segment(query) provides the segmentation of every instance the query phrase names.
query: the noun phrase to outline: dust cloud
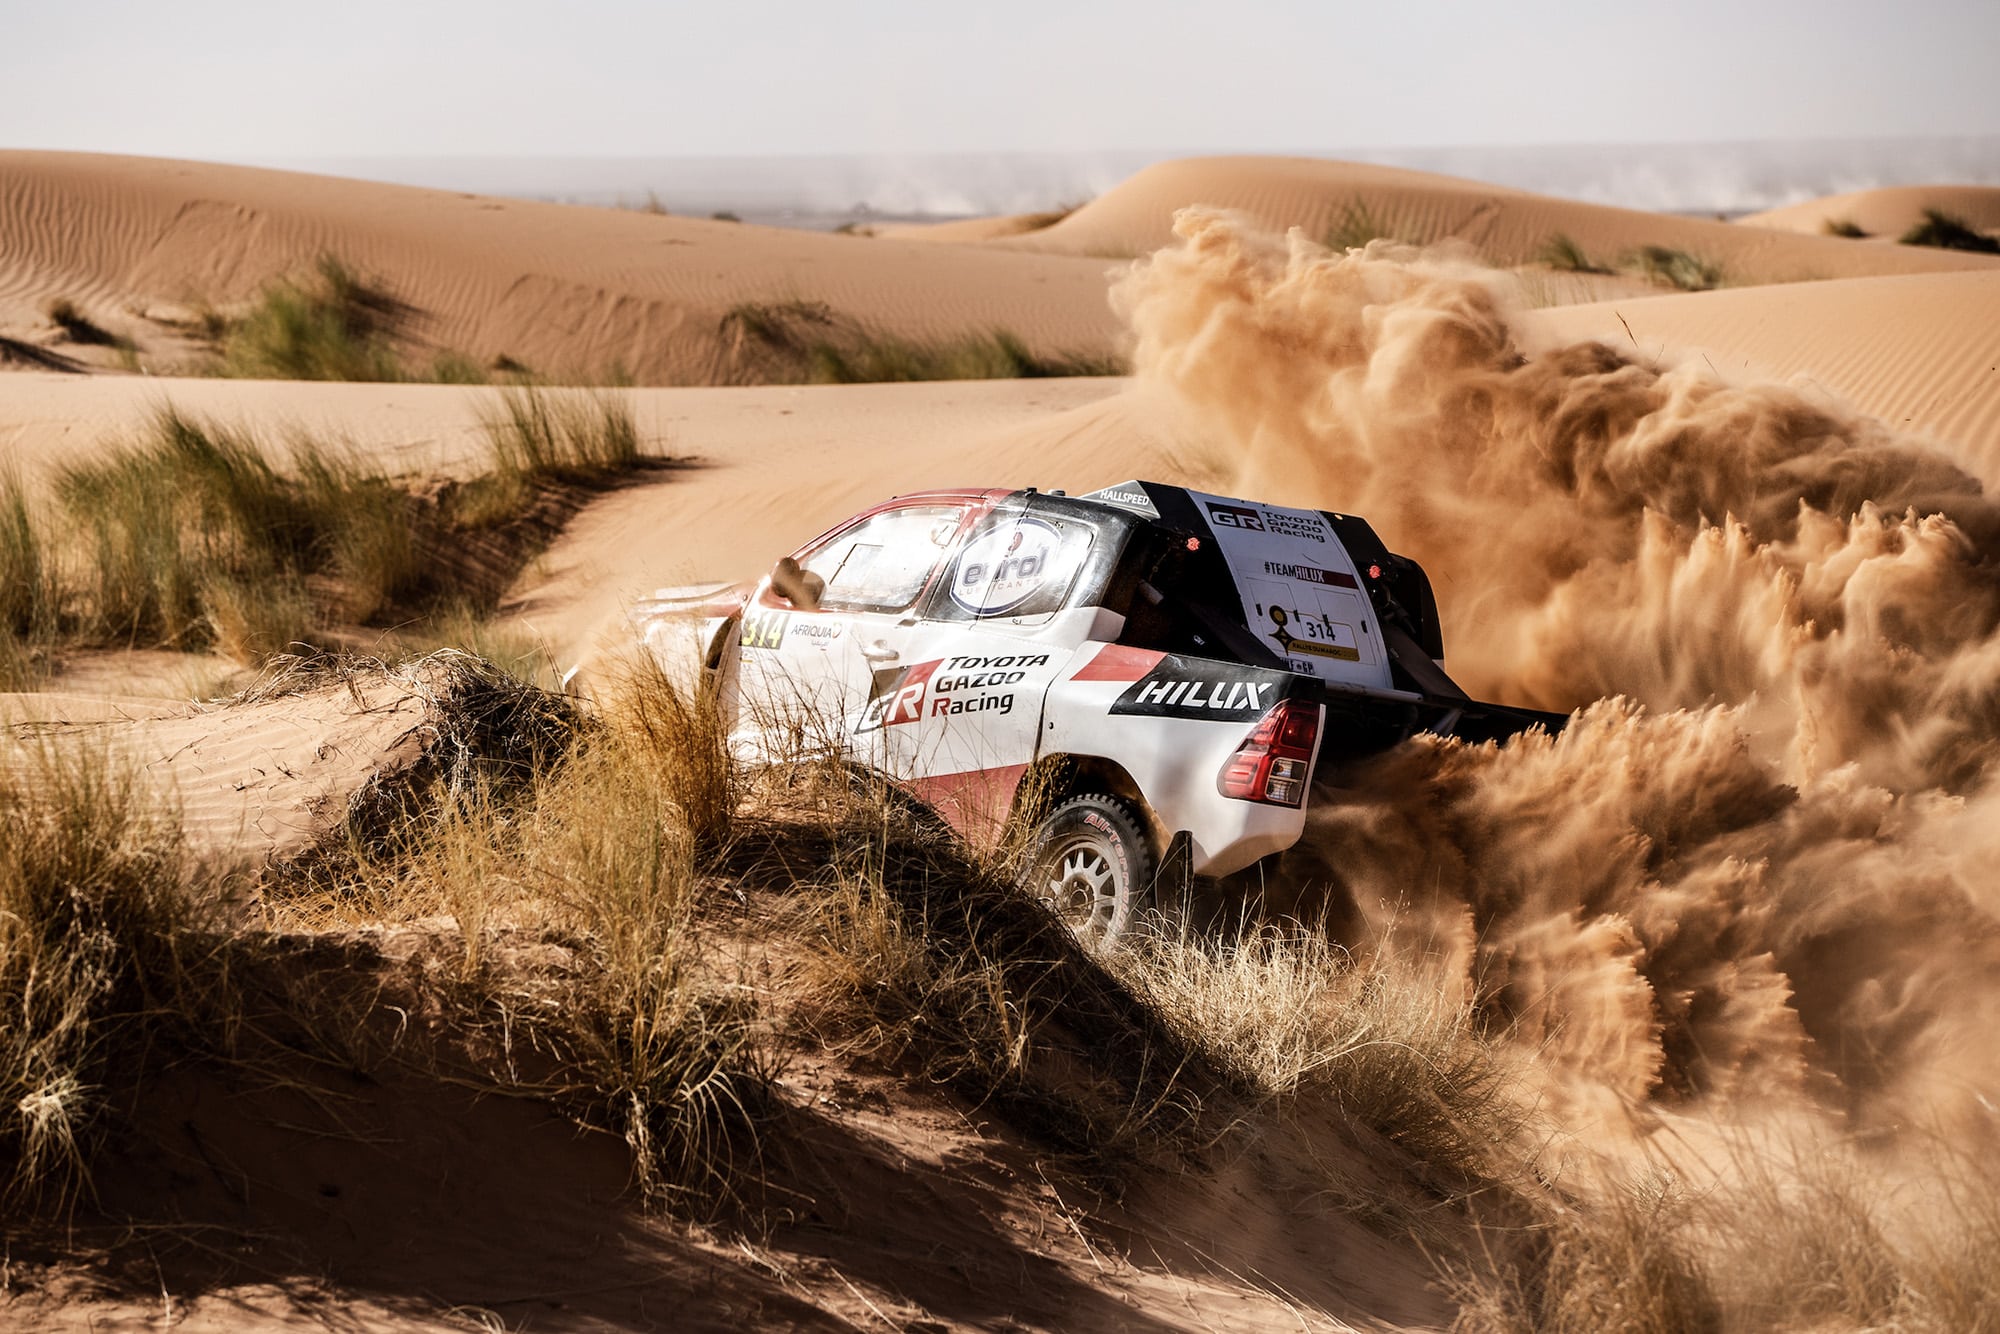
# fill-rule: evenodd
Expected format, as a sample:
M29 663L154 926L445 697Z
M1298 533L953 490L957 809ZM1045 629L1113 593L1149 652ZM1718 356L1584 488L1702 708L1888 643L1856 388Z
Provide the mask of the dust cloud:
M1295 860L1349 899L1358 944L1427 961L1527 1044L1547 1101L1574 1130L1688 1110L1802 1109L1855 1132L1917 1123L1983 1134L2000 1127L2000 631L2000 505L1943 453L1840 406L1779 385L1728 386L1700 363L1659 369L1600 344L1534 349L1512 323L1506 278L1458 257L1379 243L1343 255L1193 209L1177 219L1178 244L1134 265L1113 293L1134 334L1136 374L1176 391L1216 442L1208 466L1242 494L1359 513L1431 573L1442 609L1448 668L1476 696L1581 713L1557 739L1531 734L1500 748L1422 741L1342 772Z

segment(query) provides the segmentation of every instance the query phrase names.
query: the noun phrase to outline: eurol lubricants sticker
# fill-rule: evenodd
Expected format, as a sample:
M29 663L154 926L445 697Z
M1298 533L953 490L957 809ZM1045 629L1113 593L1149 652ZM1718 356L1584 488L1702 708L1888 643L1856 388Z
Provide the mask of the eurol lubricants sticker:
M1055 570L1062 543L1061 535L1049 523L1024 515L974 540L962 551L950 590L951 599L960 607L976 616L1004 615L1028 601Z

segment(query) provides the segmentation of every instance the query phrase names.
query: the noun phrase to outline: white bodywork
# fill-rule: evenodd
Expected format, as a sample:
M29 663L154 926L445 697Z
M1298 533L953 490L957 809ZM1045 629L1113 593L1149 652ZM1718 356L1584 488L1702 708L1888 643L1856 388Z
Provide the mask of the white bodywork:
M715 606L714 589L674 590L639 617L647 643L660 655L707 663L716 676L739 755L768 762L827 746L904 784L971 839L990 840L1009 817L1022 776L1052 756L1101 762L1129 776L1162 841L1185 830L1195 874L1225 875L1294 844L1303 830L1304 808L1224 796L1218 777L1255 726L1283 698L1318 709L1313 766L1326 731L1325 690L1407 698L1391 688L1388 652L1358 570L1322 514L1174 489L1200 509L1206 532L1186 547L1212 540L1224 558L1248 626L1292 671L1116 643L1127 620L1073 588L1105 532L1126 532L1127 516L1096 532L1072 516L1013 513L990 492L913 497L851 520L797 554L798 565L823 586L823 605L800 605L776 594L768 577L739 599L740 613ZM1126 504L1123 491L1083 498L1106 507Z

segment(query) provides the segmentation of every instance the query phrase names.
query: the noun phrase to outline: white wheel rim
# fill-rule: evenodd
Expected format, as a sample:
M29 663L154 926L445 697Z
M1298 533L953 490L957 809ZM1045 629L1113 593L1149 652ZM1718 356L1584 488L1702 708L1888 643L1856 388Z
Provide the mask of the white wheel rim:
M1073 836L1057 845L1044 860L1047 870L1039 886L1040 896L1077 934L1092 937L1103 935L1115 922L1119 904L1119 886L1113 863L1097 839Z

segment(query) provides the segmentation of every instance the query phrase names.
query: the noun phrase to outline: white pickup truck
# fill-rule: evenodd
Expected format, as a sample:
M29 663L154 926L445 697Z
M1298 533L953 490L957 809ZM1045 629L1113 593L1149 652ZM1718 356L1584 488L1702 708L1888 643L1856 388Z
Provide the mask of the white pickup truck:
M990 845L1012 824L1034 821L1022 879L1089 941L1107 945L1132 930L1149 907L1170 905L1194 876L1222 877L1285 850L1300 838L1315 770L1324 757L1378 751L1421 731L1487 740L1563 718L1473 702L1444 674L1436 605L1417 563L1390 553L1362 519L1133 481L1076 497L1030 490L946 490L901 496L846 520L781 560L754 586L663 591L636 611L645 640L664 656L693 629L742 759L781 762L805 741L837 744L851 761L884 774L973 842Z

